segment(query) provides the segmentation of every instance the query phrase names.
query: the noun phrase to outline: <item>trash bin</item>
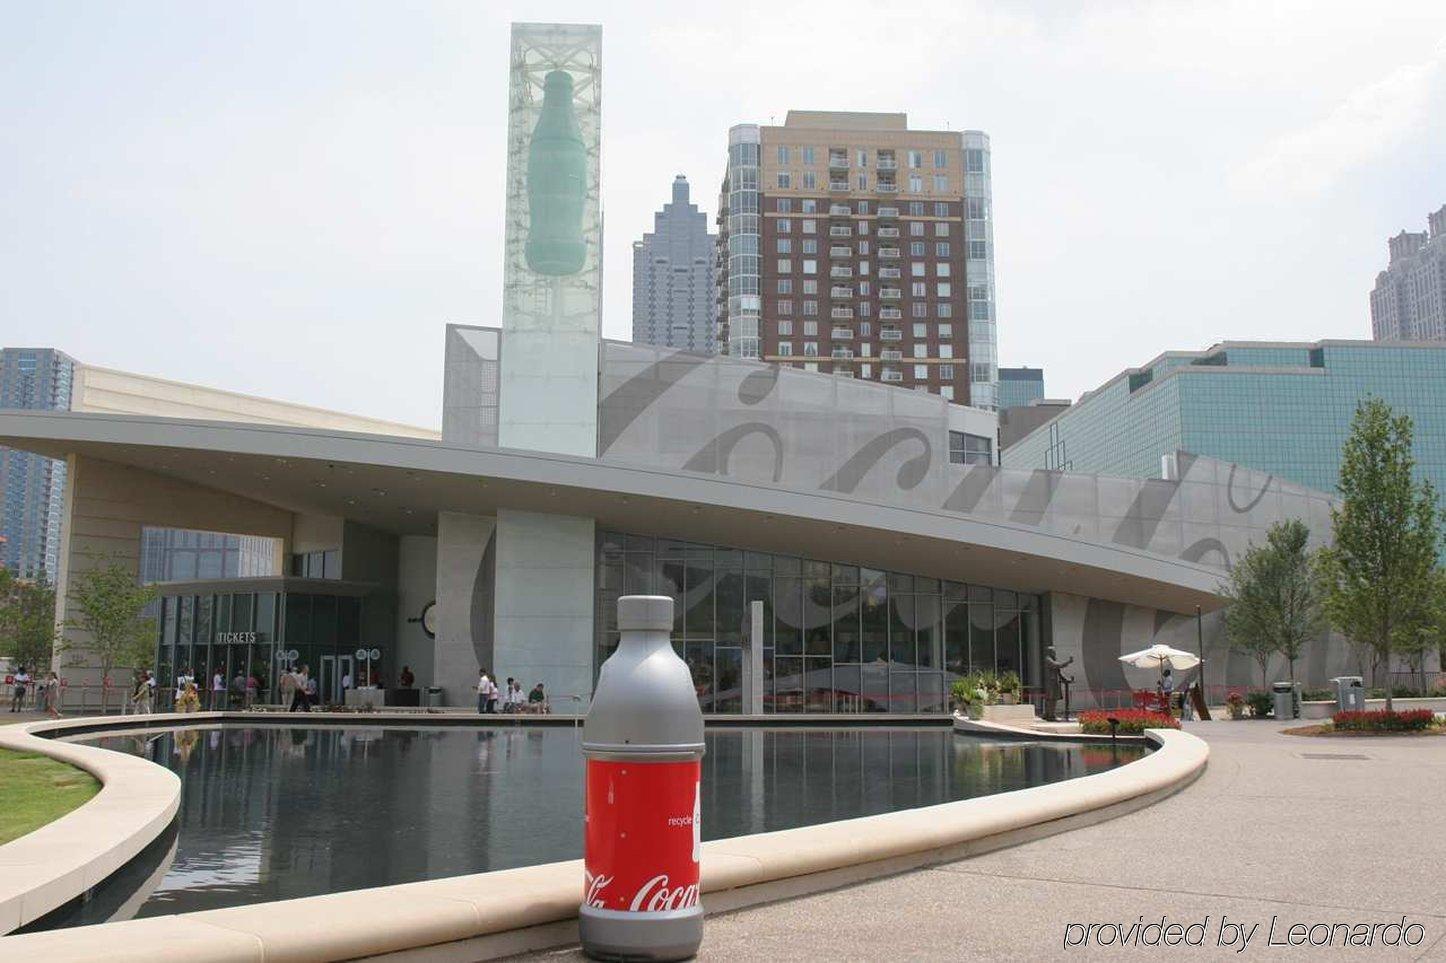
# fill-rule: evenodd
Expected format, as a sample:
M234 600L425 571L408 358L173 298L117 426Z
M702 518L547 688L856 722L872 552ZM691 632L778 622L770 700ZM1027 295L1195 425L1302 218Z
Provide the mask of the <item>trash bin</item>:
M1274 716L1278 720L1296 719L1296 706L1295 685L1289 682L1277 682L1272 684L1273 708Z
M1338 699L1338 711L1364 711L1365 707L1363 680L1362 676L1343 676L1330 679L1337 685Z
M426 690L426 705L429 709L443 706L443 689L439 686L429 686Z

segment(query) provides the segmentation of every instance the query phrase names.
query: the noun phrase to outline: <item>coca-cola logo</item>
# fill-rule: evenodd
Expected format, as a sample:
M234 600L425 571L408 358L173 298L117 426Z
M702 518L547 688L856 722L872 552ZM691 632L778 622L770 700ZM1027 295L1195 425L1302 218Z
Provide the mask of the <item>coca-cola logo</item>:
M699 903L699 887L697 883L673 888L669 887L670 879L667 874L659 874L642 885L634 896L629 907L630 911L659 912L691 908Z

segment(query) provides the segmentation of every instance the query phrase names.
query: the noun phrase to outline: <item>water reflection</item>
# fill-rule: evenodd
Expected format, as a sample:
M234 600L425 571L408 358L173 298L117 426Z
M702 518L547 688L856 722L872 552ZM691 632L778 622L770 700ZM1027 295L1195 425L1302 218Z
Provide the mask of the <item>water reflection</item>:
M582 763L575 730L550 728L420 729L260 727L192 730L92 740L99 745L144 756L177 772L184 781L174 862L138 915L152 916L542 863L581 856ZM1017 789L1097 772L1139 757L1141 751L985 742L955 737L946 730L737 730L709 731L704 766L703 832L708 839L794 827Z

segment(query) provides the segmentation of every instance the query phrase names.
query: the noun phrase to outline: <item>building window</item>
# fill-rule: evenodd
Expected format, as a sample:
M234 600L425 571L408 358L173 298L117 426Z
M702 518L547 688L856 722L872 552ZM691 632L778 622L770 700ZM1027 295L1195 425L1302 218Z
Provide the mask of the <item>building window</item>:
M928 357L928 348L927 344L921 343L917 343L912 346L912 354L915 359L924 359Z
M909 204L909 208L908 212L910 216L920 217L924 215L924 203L921 201L911 201Z
M812 147L801 147L802 161L803 165L812 167L815 163L815 149Z
M946 150L938 149L933 150L933 167L940 170L948 167Z
M857 326L857 330L860 337L865 338L871 336L872 330L871 322L860 322ZM866 344L862 346L862 352L864 356L869 356L870 352L870 346Z
M802 269L804 274L812 275L817 273L817 259L804 259L802 262Z
M817 213L817 200L812 198L802 199L801 209L802 213Z
M858 149L856 152L856 167L863 168L867 166L867 151L863 149Z
M934 174L932 180L933 190L940 193L948 191L948 176L943 174ZM936 215L938 214L936 204Z
M860 261L858 265L858 272L860 276L864 276L869 275L871 270L869 261Z
M777 163L781 165L787 165L789 162L789 147L781 145L777 149Z
M946 237L950 236L950 224L947 222L936 222L934 225L934 233L935 237Z
M916 381L924 381L928 380L929 374L929 367L926 365L913 365L913 375Z
M908 180L908 190L912 193L921 193L923 189L923 185L922 176L915 174L910 174Z
M992 464L992 440L987 437L959 431L949 431L949 462L956 464Z
M870 254L870 241L866 240L859 240L857 248L857 253L861 256L866 256Z
M953 401L954 397L953 385L942 385L939 390L939 393L942 398L947 401ZM941 372L941 380L943 377L942 370Z
M950 277L950 264L946 262L939 262L935 264L935 277Z
M927 334L928 328L927 324L921 323L914 323L912 326L912 334L914 338L921 339L927 338Z
M938 336L941 341L952 340L952 323L941 323L937 325L937 332Z
M970 303L970 316L971 320L986 321L990 319L990 306L988 302L984 301L975 301Z
M972 197L967 200L967 218L975 220L981 220L987 218L987 204L984 198L976 197Z
M869 201L865 200L860 200L857 205L858 214L865 214L869 213L870 207Z
M801 227L803 234L817 234L817 224L816 220L810 219L803 219Z
M781 320L777 322L778 335L792 335L793 331L793 324L792 320Z
M809 279L804 279L802 283L802 293L806 295L816 295L818 291L818 284L817 280Z
M987 258L987 243L983 240L970 240L968 243L968 255L970 259L982 260Z
M922 277L926 276L926 264L923 262L911 262L911 276L916 277Z
M937 297L942 298L950 297L952 293L952 288L950 283L946 282L940 282L936 285L937 293Z
M910 243L910 255L913 257L921 257L925 256L925 243L920 241L915 241Z
M927 286L925 282L911 282L911 296L915 298L922 298L927 296Z
M808 320L803 323L803 334L808 337L813 337L817 335L817 321Z
M776 254L792 254L791 239L787 238L778 238L776 241Z
M793 283L791 278L780 278L777 282L777 293L781 295L789 294L793 294Z
M952 317L952 305L947 302L942 302L936 305L936 313L938 317L943 318Z
M952 359L952 345L946 344L941 344L938 348L938 354L941 359Z
M935 255L939 258L946 258L950 257L950 246L949 242L936 242L935 247Z
M788 218L780 218L775 221L776 229L776 233L790 233L792 230L792 220Z
M918 221L909 222L909 235L912 237L921 237L925 235L925 226L924 222Z
M802 307L802 313L806 316L816 316L818 312L818 302L813 300L804 300Z
M818 347L817 342L808 341L804 343L804 357L818 357Z
M917 150L910 150L907 152L908 166L912 169L919 169L922 165L922 152Z
M777 312L781 315L793 315L794 303L792 299L784 299L777 302Z
M815 190L817 187L817 181L815 172L806 170L803 174L802 185L804 190Z
M818 244L817 240L812 238L805 238L802 243L802 253L807 254L817 254Z
M776 269L779 274L790 273L792 269L791 259L782 258L777 260Z
M791 187L791 180L789 172L779 172L777 175L777 187L781 189L787 189Z
M920 301L915 301L910 305L911 317L918 318L924 318L928 317L928 306L926 302Z
M779 343L778 348L778 355L787 357L793 355L793 347L792 342L784 341Z
M860 281L858 285L858 294L861 296L868 296L871 292L871 282L867 281Z
M965 170L969 173L983 173L985 169L984 151L982 149L972 148L965 150Z
M947 202L934 202L934 215L937 217L945 217L949 216L949 207Z
M778 198L776 201L776 211L779 213L789 213L792 209L792 203L791 198Z

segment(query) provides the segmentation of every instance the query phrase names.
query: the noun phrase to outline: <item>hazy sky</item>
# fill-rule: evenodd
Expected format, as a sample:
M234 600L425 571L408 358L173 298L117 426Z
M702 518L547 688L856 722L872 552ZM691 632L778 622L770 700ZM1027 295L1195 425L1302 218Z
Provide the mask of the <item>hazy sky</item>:
M0 0L0 343L57 346L88 362L405 421L438 424L444 322L499 323L508 23L513 20L603 21L603 199L606 225L604 334L630 336L631 242L649 227L677 172L689 176L696 201L713 215L731 123L781 121L788 108L906 110L913 127L982 128L992 136L1001 364L1043 365L1049 395L1073 397L1165 349L1202 347L1223 339L1369 338L1368 292L1386 259L1386 237L1404 228L1424 230L1426 212L1446 202L1446 3L1107 3L929 3L927 14L880 3L452 3L60 2Z

